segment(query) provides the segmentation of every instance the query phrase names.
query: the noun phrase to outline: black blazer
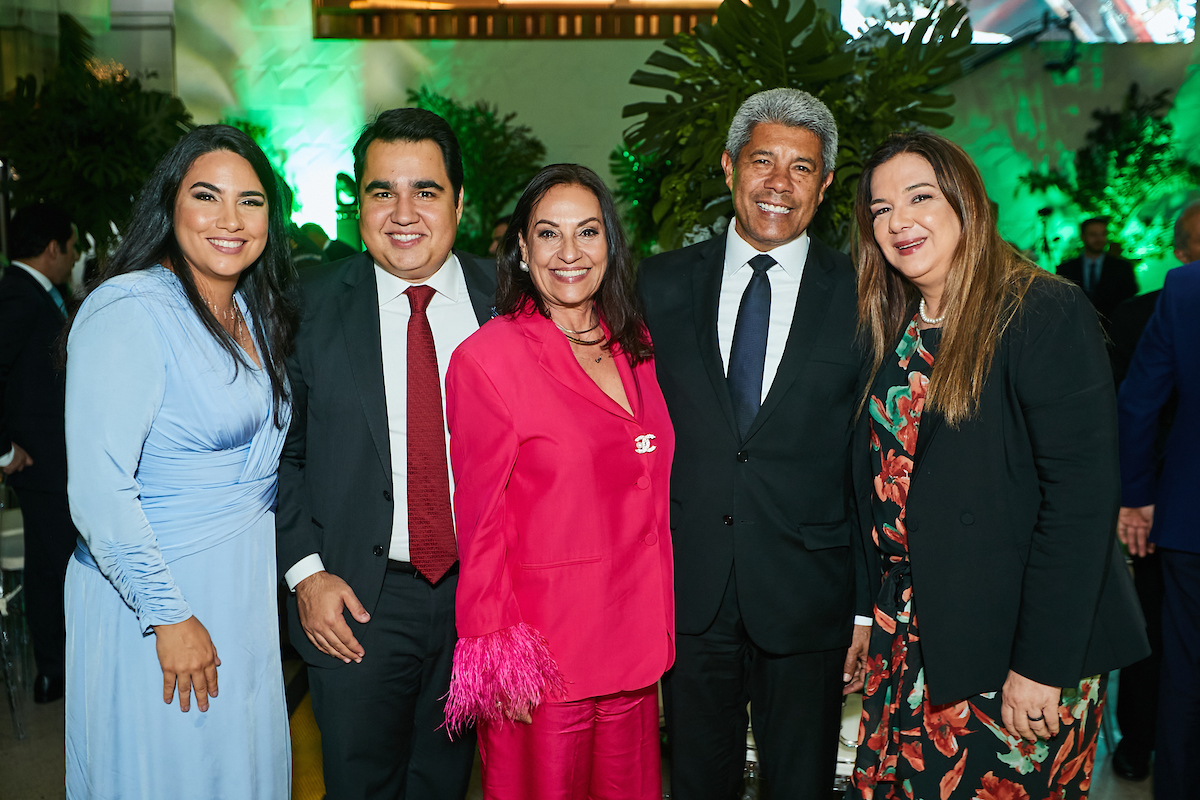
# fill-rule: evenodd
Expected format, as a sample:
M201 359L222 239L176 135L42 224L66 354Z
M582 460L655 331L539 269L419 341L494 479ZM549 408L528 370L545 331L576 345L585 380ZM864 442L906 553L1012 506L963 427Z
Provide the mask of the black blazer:
M1132 263L1123 258L1106 254L1103 259L1099 281L1092 291L1086 295L1101 317L1106 329L1113 314L1119 304L1137 294L1138 287ZM1083 283L1083 264L1082 255L1061 263L1057 270L1057 274L1081 287Z
M302 321L288 369L293 399L293 418L281 455L277 517L279 576L307 555L319 552L327 570L346 581L369 613L374 611L382 587L393 523L392 466L384 387L378 296L372 257L366 251L340 261L308 269L304 276ZM495 288L494 263L456 250L478 323L483 324L492 316ZM343 663L317 651L300 629L294 594L288 593L290 640L310 663L333 667ZM351 628L359 625L346 615Z
M66 494L66 453L64 427L65 385L62 372L55 368L56 344L65 324L65 316L35 278L19 267L9 266L0 279L0 455L7 453L15 440L30 456L35 463L5 478L13 487Z
M928 408L923 412L906 505L914 601L931 701L939 705L1001 688L1010 669L1046 685L1069 687L1084 677L1128 665L1150 654L1142 615L1114 535L1120 492L1115 399L1105 345L1094 313L1079 289L1047 276L1033 281L1022 310L1000 339L976 416L953 429ZM868 414L862 413L856 430L853 457L865 567L877 591L883 568L871 538L872 473ZM857 613L869 615L875 595L861 596Z
M768 394L744 441L739 437L719 350L716 325L726 239L722 237L648 259L640 268L640 288L654 345L657 373L677 435L671 498L678 633L701 634L716 616L731 569L735 569L742 617L753 642L772 653L797 653L839 648L849 644L853 612L851 543L856 540L848 502L850 497L848 445L863 359L855 343L855 276L848 258L812 238L784 356Z

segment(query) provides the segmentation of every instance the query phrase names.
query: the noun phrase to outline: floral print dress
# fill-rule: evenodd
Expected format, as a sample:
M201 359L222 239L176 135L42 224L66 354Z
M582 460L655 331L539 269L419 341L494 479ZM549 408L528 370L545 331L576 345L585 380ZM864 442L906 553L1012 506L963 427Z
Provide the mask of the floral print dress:
M1063 692L1059 709L1060 727L1058 737L1034 743L1009 735L1001 722L1001 691L990 692L945 705L931 705L926 688L916 610L918 606L909 563L905 516L907 496L928 381L942 330L919 330L915 316L895 349L897 360L885 360L874 382L868 406L874 482L872 536L885 570L874 608L856 761L849 797L870 800L1056 800L1087 797L1095 757L1105 690L1100 677L1090 677Z

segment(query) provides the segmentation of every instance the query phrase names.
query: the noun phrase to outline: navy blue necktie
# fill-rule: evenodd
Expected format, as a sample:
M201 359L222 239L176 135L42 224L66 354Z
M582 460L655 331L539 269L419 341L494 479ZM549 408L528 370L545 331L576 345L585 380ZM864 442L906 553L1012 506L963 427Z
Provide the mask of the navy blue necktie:
M771 300L771 289L767 271L777 263L770 255L760 254L748 261L754 272L740 302L729 359L727 382L740 435L744 440L760 407L762 392Z

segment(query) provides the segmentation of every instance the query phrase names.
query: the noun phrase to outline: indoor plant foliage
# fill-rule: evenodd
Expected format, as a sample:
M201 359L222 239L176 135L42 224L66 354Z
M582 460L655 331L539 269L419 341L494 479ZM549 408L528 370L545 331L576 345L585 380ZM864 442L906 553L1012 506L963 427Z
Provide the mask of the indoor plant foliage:
M9 161L18 179L9 183L14 207L42 201L60 203L73 217L82 236L89 233L97 243L97 252L104 255L114 238L112 226L122 230L131 211L133 200L156 163L192 125L190 114L178 99L160 91L143 90L138 79L117 65L97 62L92 55L90 35L70 15L60 15L59 58L56 70L40 87L34 76L19 78L15 90L0 101L0 155Z
M1098 109L1091 113L1097 124L1086 134L1084 145L1077 150L1068 168L1033 171L1022 176L1022 182L1034 192L1044 192L1053 188L1062 191L1085 216L1110 218L1110 240L1123 246L1126 255L1135 258L1172 251L1173 226L1178 207L1188 198L1189 191L1200 184L1200 164L1186 158L1174 144L1174 125L1166 118L1173 104L1167 89L1153 96L1142 95L1136 83L1131 85L1119 109Z
M662 102L641 102L624 107L625 117L642 117L626 131L625 144L613 157L630 150L637 161L667 167L656 198L645 182L620 192L631 214L651 214L660 247L668 249L712 233L714 224L732 215L732 205L719 163L729 122L742 102L754 92L780 87L800 88L820 98L831 110L839 128L840 142L837 170L813 226L816 235L835 246L846 245L851 233L853 191L864 161L889 132L918 127L945 128L953 119L944 111L955 99L943 89L962 74L962 62L972 38L965 5L936 4L924 18L912 22L904 34L892 33L881 24L853 40L833 17L808 0L791 7L786 0L756 0L750 7L739 0L727 0L718 8L716 24L699 23L693 33L676 35L646 61L656 71L638 70L631 79L632 84L663 90L669 94ZM619 180L627 167L613 163Z
M302 207L297 198L296 190L284 179L287 153L276 146L270 137L268 128L241 117L233 116L225 116L219 123L236 128L246 134L262 149L273 169L289 206L286 210L286 216L289 218Z
M497 108L483 101L468 106L424 88L408 92L408 103L437 113L445 119L457 137L462 154L464 173L464 209L456 239L456 247L480 255L487 255L495 221L516 199L540 168L546 152L544 145L527 126L513 124L516 113L501 116Z

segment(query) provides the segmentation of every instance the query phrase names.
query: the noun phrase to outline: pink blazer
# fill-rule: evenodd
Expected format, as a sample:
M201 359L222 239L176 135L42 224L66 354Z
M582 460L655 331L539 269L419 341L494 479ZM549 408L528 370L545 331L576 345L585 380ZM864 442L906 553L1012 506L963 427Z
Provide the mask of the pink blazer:
M520 700L511 683L528 677L529 663L516 663L516 675L494 679L491 672L513 669L513 660L554 659L559 676L550 676L551 696L525 696L531 706L543 699L569 701L642 688L657 681L674 660L674 603L668 481L674 449L674 433L651 360L632 368L619 350L615 359L633 414L629 414L603 392L582 369L565 338L551 321L536 313L492 319L455 350L446 375L447 402L460 573L456 599L458 645L451 695L483 713L463 717L486 718L498 699ZM529 633L533 640L511 642L513 630ZM499 683L486 690L479 686L495 679Z

